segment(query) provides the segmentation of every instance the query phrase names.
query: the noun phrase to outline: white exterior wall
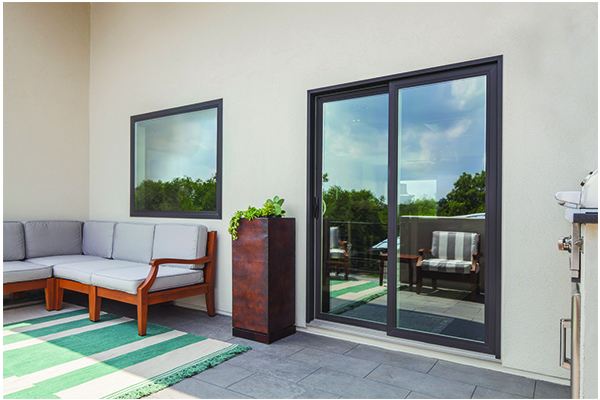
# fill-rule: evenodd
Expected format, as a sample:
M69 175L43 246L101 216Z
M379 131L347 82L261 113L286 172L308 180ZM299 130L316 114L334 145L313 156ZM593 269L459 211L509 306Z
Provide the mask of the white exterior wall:
M90 3L3 3L4 38L3 181L3 220L66 219L87 220L89 209L89 106L90 28Z
M231 313L231 243L226 226L233 211L260 204L276 194L286 199L287 214L297 218L297 325L305 325L306 260L307 90L497 55L504 55L502 210L502 362L505 367L567 379L569 373L558 366L558 320L570 314L570 291L566 254L556 250L556 240L568 233L562 210L552 197L558 190L578 190L577 183L597 165L598 53L597 4L527 3L395 3L373 4L351 3L258 4L244 3L92 3L89 120L89 218L121 221L200 222L218 232L216 305L218 312ZM224 98L223 151L223 219L202 221L129 218L130 115L216 99ZM24 163L7 157L7 146L18 148L24 141L7 142L7 106L5 101L5 214L17 219L42 212L44 217L59 217L60 205L47 212L34 205L7 203L17 186L7 186L7 167ZM34 159L35 165L62 177L68 175L63 167ZM191 307L203 307L202 296L181 302ZM15 92L7 92L5 64L5 99ZM53 81L41 74L41 82ZM85 159L76 164L86 169ZM53 132L53 137L61 138L62 132ZM88 188L86 182L72 186Z

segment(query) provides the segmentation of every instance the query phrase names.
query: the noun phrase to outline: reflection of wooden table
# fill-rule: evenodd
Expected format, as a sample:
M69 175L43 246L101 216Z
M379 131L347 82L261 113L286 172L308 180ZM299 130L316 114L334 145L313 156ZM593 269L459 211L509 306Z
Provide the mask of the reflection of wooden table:
M419 257L418 255L407 255L399 254L398 257L400 263L407 263L409 267L408 269L409 273L409 288L412 289L413 285L413 270ZM388 258L388 254L383 252L380 256L380 278L379 283L381 287L383 284L383 278L384 264Z

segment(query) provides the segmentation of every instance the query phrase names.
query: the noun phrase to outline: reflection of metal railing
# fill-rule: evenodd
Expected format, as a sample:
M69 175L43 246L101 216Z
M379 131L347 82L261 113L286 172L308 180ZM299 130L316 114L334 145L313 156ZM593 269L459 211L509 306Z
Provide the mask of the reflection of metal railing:
M400 245L398 249L399 254L417 255L420 248L427 248L431 246L431 234L434 230L472 232L481 234L481 247L483 254L479 261L482 270L480 279L482 286L485 278L485 218L455 217L408 216L401 216L398 228L398 234L400 238ZM348 249L350 257L350 268L353 273L379 273L380 253L387 253L387 247L382 247L378 249L371 249L376 245L388 239L387 234L388 223L357 222L353 221L330 221L331 226L337 226L339 231L339 241L348 241Z
M381 242L387 239L387 224L383 223L358 222L354 221L330 221L331 227L338 227L340 240L348 242L348 250L350 257L350 269L356 273L378 273L379 269L379 251L371 251L372 247Z

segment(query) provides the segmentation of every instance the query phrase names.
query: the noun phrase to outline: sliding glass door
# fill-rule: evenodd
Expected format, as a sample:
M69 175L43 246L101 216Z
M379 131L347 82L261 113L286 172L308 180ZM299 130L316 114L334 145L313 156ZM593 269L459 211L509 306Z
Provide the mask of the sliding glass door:
M394 107L397 114L398 159L397 188L397 241L395 266L397 272L396 327L407 330L484 342L485 290L485 228L486 206L486 76L472 77L416 86L405 86L401 80L390 85L395 101Z
M389 335L499 355L500 279L500 167L501 155L500 120L501 57L309 91L309 175L309 244L309 269L308 320L316 318L387 331Z
M321 311L329 315L383 324L387 323L387 293L379 274L380 261L377 247L387 241L388 231L387 227L388 151L388 94L367 92L359 95L330 97L321 104L322 118L322 151L321 196L322 202L321 235L322 260L321 265Z

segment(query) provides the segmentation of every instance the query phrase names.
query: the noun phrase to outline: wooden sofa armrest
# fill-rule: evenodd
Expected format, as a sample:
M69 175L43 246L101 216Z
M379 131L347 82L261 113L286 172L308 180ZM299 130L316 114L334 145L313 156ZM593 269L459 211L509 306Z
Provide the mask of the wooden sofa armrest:
M477 252L472 254L472 263L471 270L472 272L476 272L477 263L479 262L479 258L483 255L482 254L481 252Z
M213 257L209 256L196 259L183 259L165 258L155 259L151 260L149 264L151 268L147 277L143 283L138 287L138 292L148 292L155 280L159 270L159 266L165 264L203 264L208 263L213 261ZM205 282L207 282L209 278L205 277Z
M157 276L160 264L205 264L204 282L214 287L214 280L216 249L216 231L209 231L207 241L207 256L196 259L186 259L164 258L154 259L149 262L151 268L147 277L143 283L138 288L138 293L147 294L149 290L152 286Z
M342 248L344 252L344 256L347 258L349 256L348 251L348 242L346 241L340 241L339 243Z
M418 252L419 257L417 261L416 267L421 267L421 264L423 260L425 252L426 253L430 253L432 252L431 249L425 250L427 249L419 249Z
M196 259L184 259L164 258L154 259L149 262L151 266L155 265L170 264L203 264L212 261L213 257L208 256Z

